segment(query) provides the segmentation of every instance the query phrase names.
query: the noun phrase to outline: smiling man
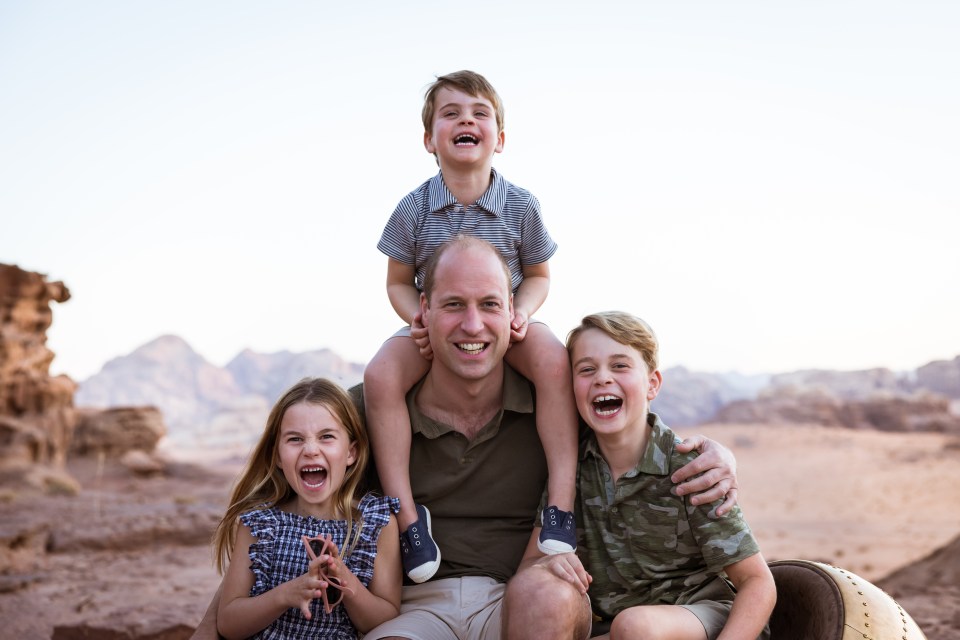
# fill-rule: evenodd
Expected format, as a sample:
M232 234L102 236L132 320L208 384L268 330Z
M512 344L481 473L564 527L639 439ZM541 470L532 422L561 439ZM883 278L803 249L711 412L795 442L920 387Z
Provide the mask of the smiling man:
M499 252L488 242L474 237L459 236L439 247L427 266L420 306L434 355L430 370L406 397L412 428L410 475L414 498L430 510L430 524L442 553L437 574L423 583L404 585L400 615L365 634L365 640L404 638L411 640L518 640L584 638L590 631L590 613L586 595L567 582L539 579L547 575L537 563L545 556L538 550L540 500L547 480L547 465L536 427L533 385L503 362L509 343L512 302L509 270ZM712 488L712 497L736 493L731 456L714 442L683 475L688 479L707 469L714 469L687 484L686 493ZM197 640L215 639L215 603L193 637ZM363 411L363 387L351 390L358 408ZM695 439L691 444L704 445L703 439Z

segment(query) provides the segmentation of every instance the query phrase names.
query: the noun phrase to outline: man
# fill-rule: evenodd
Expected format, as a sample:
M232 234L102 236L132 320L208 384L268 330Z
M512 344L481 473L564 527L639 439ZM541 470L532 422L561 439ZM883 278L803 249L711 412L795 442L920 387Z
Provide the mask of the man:
M590 612L585 592L574 587L575 581L539 581L545 569L537 543L540 528L534 519L546 481L546 463L536 430L531 385L502 362L509 345L512 305L510 273L499 253L487 241L460 236L439 248L428 265L421 302L421 312L434 355L430 371L407 397L414 432L411 455L411 482L415 500L430 509L432 526L441 545L441 566L435 577L425 583L405 586L400 616L367 633L364 640L403 638L413 640L484 639L504 636L513 640L585 638L590 629ZM701 502L727 495L726 510L734 504L737 492L731 455L714 443L707 443L707 453L676 474L675 481L709 471L681 488L685 494L713 487L700 498ZM215 600L193 638L197 640L215 640ZM703 438L687 442L688 448L704 448ZM548 571L558 571L556 562Z

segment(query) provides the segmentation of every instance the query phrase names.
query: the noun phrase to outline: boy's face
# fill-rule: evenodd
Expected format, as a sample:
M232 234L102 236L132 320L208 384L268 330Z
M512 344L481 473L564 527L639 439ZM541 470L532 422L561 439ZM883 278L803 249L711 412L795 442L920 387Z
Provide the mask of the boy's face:
M459 168L484 167L490 162L494 154L503 151L504 133L498 130L495 110L489 99L479 96L472 96L452 87L442 87L434 97L434 114L431 131L424 133L424 144L427 151L437 156L441 167Z
M650 402L657 396L662 379L659 370L649 371L641 353L632 347L619 343L600 330L591 328L582 332L574 343L571 356L575 400L580 414L590 427L599 434L616 434L626 430L645 427Z

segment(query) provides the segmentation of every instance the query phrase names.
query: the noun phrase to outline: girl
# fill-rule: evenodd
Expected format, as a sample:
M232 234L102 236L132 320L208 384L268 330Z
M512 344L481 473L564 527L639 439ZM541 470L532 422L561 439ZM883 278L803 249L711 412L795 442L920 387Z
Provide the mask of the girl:
M217 617L218 633L227 638L352 638L399 614L401 584L397 518L398 500L367 494L357 501L355 495L369 458L369 441L352 400L340 387L326 380L307 378L296 384L279 399L269 415L265 429L233 491L230 504L217 529L214 541L219 572L228 562Z

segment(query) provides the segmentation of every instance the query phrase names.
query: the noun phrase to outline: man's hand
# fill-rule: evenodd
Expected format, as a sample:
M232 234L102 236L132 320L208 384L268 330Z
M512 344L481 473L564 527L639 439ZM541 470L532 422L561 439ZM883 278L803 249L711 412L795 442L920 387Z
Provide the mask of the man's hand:
M686 453L696 449L700 454L697 458L678 470L671 476L671 480L678 485L673 489L678 496L691 494L690 501L692 505L707 504L723 498L723 503L715 510L718 516L725 515L738 502L738 487L736 473L736 461L732 452L722 445L702 435L698 435L684 440L676 447L679 452Z
M564 553L553 555L548 555L534 562L533 566L542 567L562 580L571 584L582 594L586 594L592 579L585 569L575 553Z
M421 313L416 313L410 327L410 334L420 350L420 354L427 360L432 360L433 356L427 329L423 326Z

